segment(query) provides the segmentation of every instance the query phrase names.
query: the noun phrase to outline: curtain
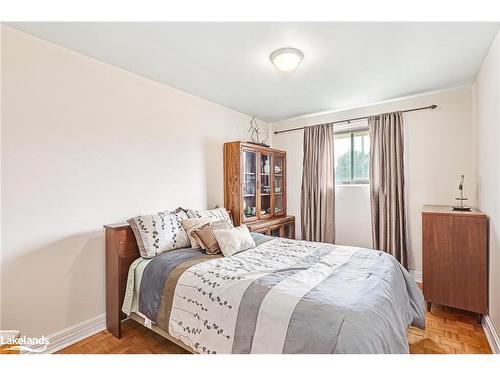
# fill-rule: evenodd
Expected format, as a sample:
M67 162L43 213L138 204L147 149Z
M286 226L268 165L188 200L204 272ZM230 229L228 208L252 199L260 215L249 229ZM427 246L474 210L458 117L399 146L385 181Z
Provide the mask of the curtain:
M334 137L333 124L326 124L306 127L304 131L302 188L301 201L301 226L302 236L303 240L334 243L335 239L335 186L334 155Z
M401 112L397 112L368 117L371 146L370 159L370 191L373 247L391 254L406 268L408 259L405 202L404 171L404 137L403 121Z

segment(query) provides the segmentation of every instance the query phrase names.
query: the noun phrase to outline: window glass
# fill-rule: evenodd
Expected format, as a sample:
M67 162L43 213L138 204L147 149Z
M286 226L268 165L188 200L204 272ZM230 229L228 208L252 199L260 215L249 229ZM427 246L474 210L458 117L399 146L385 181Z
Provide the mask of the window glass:
M335 175L337 183L348 183L351 179L351 137L349 132L344 134L336 135L334 143L335 159Z
M353 164L354 169L353 172L353 179L356 180L365 179L363 180L368 180L369 176L369 168L370 146L370 141L368 133L354 133L353 142L354 149L353 152L354 163Z
M368 130L358 130L360 131L346 132L335 135L335 175L337 184L368 184L369 174L370 140Z

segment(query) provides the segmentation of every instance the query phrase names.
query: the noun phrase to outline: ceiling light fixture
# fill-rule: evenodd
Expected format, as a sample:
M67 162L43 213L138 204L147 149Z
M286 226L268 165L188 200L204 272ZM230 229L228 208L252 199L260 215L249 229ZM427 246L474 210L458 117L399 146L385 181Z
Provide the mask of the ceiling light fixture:
M271 61L279 71L284 72L291 72L295 70L303 59L304 55L301 51L295 48L282 48L273 52L270 56Z

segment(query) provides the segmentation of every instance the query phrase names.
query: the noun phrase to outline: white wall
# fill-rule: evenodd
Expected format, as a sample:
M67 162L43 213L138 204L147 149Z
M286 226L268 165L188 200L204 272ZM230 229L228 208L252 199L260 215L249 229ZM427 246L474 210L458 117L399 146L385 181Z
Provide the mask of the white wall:
M478 156L477 160L478 196L479 209L489 215L489 229L490 233L489 242L490 257L489 262L490 271L489 284L489 314L498 334L500 335L500 151L500 31L496 37L474 85L475 117L477 132L477 144Z
M48 334L105 312L104 235L102 224L124 221L131 216L179 206L201 208L223 203L223 142L247 138L248 116L127 72L12 29L2 26L2 243L1 269L2 273L2 329L18 329L25 335Z
M454 204L460 174L465 174L465 194L470 197L470 204L476 205L476 188L475 157L472 120L472 89L468 87L445 91L344 111L284 121L272 124L274 130L325 123L337 120L434 104L438 105L438 109L407 113L404 115L405 123L405 161L410 255L409 260L409 268L420 272L422 268L421 243L421 207L426 204ZM338 186L336 190L336 235L338 243L343 244L371 247L371 232L369 190L368 186ZM302 145L303 131L274 135L273 146L287 151L288 165L288 202L289 214L297 216L297 232L300 236L300 199L303 149Z

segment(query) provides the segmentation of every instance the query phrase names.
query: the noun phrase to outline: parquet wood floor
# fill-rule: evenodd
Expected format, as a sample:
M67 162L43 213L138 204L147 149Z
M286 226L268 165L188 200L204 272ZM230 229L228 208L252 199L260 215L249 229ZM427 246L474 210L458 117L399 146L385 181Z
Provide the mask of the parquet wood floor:
M122 339L117 339L105 330L98 333L61 350L56 354L187 354L187 351L131 319L122 322Z
M408 333L408 339L410 346L410 353L416 354L492 354L482 326L477 321L477 315L475 314L451 308L441 306L433 305L431 312L426 312L426 327L424 331L410 326Z
M481 325L477 323L475 314L473 314L449 308L433 305L431 313L426 313L426 330L421 330L410 326L408 333L408 339L410 346L410 353L415 354L468 354L491 353L488 343ZM122 339L118 340L106 331L102 331L62 350L58 353L71 354L103 354L107 353L116 354L153 354L157 353L172 354L186 354L186 351L136 322L132 320L126 320L122 326Z

